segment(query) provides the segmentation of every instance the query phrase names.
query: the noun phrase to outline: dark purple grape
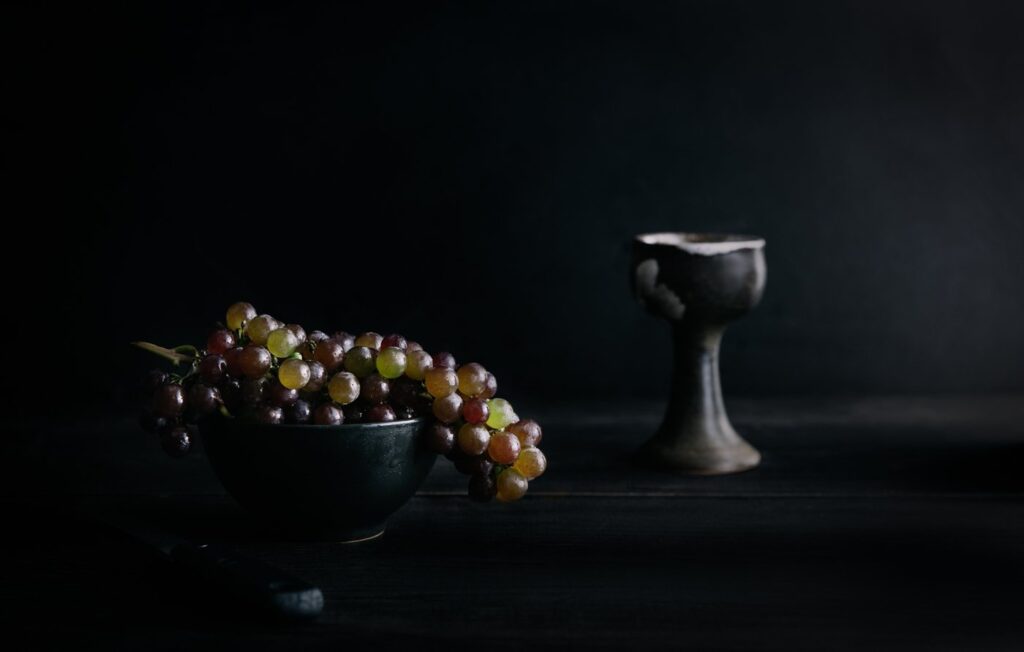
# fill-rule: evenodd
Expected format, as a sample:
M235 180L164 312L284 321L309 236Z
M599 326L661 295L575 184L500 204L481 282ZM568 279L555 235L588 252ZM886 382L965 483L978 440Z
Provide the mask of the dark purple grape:
M484 390L477 396L482 399L489 399L494 397L497 392L497 383L496 378L492 373L488 372L485 377Z
M164 418L172 419L181 415L184 411L186 403L186 397L184 389L180 385L174 384L166 384L159 387L153 395L152 406L153 413Z
M454 460L456 468L460 473L470 476L475 475L489 475L493 467L493 463L485 456L464 456L459 457Z
M159 433L165 430L169 424L168 420L150 412L145 412L140 417L139 422L141 427L146 431L155 434Z
M295 335L300 345L307 341L307 335L304 329L301 325L297 324L289 324L284 326Z
M223 353L226 364L226 371L228 375L238 378L244 376L240 362L241 354L244 349L241 347L235 347Z
M390 392L390 385L387 379L375 373L368 376L361 381L360 396L370 403L382 403L388 399Z
M469 423L478 424L486 422L489 415L489 409L485 400L478 398L472 398L465 401L462 406L462 415L464 420Z
M243 374L249 378L259 378L265 375L269 370L272 364L273 359L271 353L265 347L256 345L250 345L245 347L238 356L238 364Z
M433 402L433 414L439 421L450 424L453 423L459 419L463 401L462 397L456 393L453 393L440 398L435 398Z
M453 355L448 352L440 352L433 355L433 366L437 368L445 368L455 370L456 366L456 361Z
M344 360L345 355L345 351L341 344L333 340L325 340L317 345L313 356L314 360L321 363L324 367L327 373L331 373L340 367Z
M253 406L257 405L263 401L265 395L267 382L262 378L251 379L247 378L242 381L241 386L241 399L243 404L247 406Z
M188 453L192 444L192 437L187 429L179 426L166 431L162 434L160 439L162 447L166 454L176 458L181 457Z
M493 499L497 492L497 488L496 483L489 473L485 474L475 474L471 476L468 485L468 494L471 499L478 502L488 502Z
M388 347L394 347L404 351L407 349L408 343L406 339L402 335L396 334L392 334L383 338L381 345L381 350Z
M213 386L220 383L227 371L227 364L224 356L217 354L211 354L203 358L198 365L197 370L200 376L206 384Z
M300 399L294 402L286 411L286 418L289 423L300 424L305 424L310 422L312 418L312 409L309 402Z
M252 415L257 422L265 424L281 424L284 420L284 413L282 408L268 405L262 405L253 410Z
M364 418L369 422L390 422L396 420L396 414L392 407L385 403L374 405L367 410Z
M267 386L264 393L264 398L272 405L283 408L294 404L299 398L299 394L298 390L288 388L276 381L271 381Z
M364 406L354 402L347 405L345 405L343 409L345 417L345 422L350 423L359 423L363 421L365 411Z
M338 331L330 338L343 346L343 350L346 352L355 346L355 336L344 331Z
M161 370L157 369L152 369L143 377L142 385L146 396L151 396L162 386L168 381L168 374Z
M194 417L201 418L210 414L215 411L222 402L220 393L217 388L211 387L201 383L196 383L189 389L188 396L188 406L190 415Z
M426 444L428 448L436 453L444 455L450 452L454 446L455 442L455 435L452 429L447 425L437 422L433 422L426 430L425 437Z
M328 335L322 331L318 330L314 330L308 334L307 338L307 342L318 343L330 339Z
M209 354L223 354L228 350L236 346L236 337L230 330L222 329L218 329L211 333L208 338L206 347Z
M226 378L221 385L221 393L222 399L228 411L233 414L239 410L243 405L242 390L241 382L234 378Z
M326 403L317 407L313 414L313 420L316 425L326 425L333 426L340 425L345 422L346 416L343 412L333 405Z
M322 389L327 379L327 374L323 365L317 361L308 362L308 366L310 371L310 378L306 385L301 389L302 393L309 395L314 394Z
M421 387L420 383L404 377L401 377L390 381L390 394L391 402L399 406L414 408L417 403L417 399Z

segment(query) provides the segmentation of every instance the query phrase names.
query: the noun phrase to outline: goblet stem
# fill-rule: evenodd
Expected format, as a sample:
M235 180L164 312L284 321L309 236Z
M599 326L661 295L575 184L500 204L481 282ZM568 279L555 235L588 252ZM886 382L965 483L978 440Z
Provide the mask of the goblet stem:
M696 474L720 474L737 472L756 467L760 460L760 454L736 433L728 418L722 396L719 375L718 356L725 325L697 323L695 319L684 319L673 324L673 375L670 399L662 424L657 432L638 452L640 462L661 468Z

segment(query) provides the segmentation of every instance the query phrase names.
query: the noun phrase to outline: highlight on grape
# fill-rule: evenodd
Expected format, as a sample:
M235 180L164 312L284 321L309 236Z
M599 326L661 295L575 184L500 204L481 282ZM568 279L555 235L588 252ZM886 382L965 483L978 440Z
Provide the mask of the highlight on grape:
M451 460L460 472L469 476L468 495L476 501L516 501L526 493L530 481L544 473L548 462L538 446L542 438L542 427L533 419L520 419L507 399L498 398L496 377L476 361L459 366L451 352L428 353L421 345L398 334L361 333L358 337L341 330L330 335L317 329L308 333L300 324L284 324L268 314L259 314L251 304L239 301L228 308L224 322L209 335L203 349L188 345L170 348L138 341L134 344L175 364L176 371L150 370L143 382L149 402L140 419L143 429L159 435L162 448L172 458L188 454L203 419L237 418L265 424L306 424L326 426L423 418L432 420L423 435L427 447Z

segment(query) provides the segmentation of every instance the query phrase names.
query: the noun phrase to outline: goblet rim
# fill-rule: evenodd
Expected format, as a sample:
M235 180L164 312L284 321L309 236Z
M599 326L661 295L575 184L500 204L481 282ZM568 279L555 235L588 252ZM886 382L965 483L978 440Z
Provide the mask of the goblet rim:
M708 232L667 231L638 234L633 239L638 243L649 246L663 246L678 249L692 254L710 256L726 254L744 250L752 250L763 249L766 243L764 238L752 235Z

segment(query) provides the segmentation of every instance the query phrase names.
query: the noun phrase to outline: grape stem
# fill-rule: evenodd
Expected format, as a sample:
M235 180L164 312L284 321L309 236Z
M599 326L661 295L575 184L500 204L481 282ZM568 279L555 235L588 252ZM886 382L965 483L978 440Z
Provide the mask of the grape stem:
M132 343L134 346L164 358L176 365L183 365L194 361L195 355L187 355L176 350L163 347L152 343L138 341ZM190 347L194 351L194 347Z

